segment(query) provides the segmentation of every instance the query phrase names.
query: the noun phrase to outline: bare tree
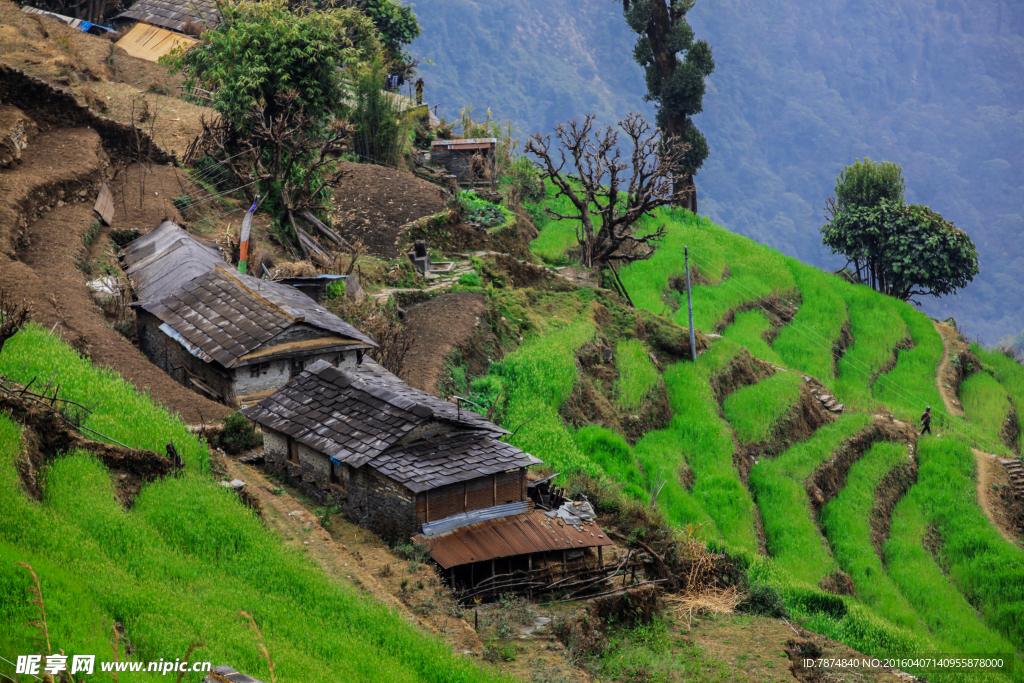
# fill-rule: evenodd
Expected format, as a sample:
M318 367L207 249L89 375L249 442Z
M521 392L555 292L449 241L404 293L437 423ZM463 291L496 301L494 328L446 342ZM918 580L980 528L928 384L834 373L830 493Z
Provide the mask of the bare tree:
M551 137L534 134L526 144L525 151L540 159L537 165L543 177L551 179L558 189L556 196L565 196L575 208L575 213L563 214L547 209L553 218L580 221L577 237L582 250L582 263L588 267L618 261L627 263L650 258L665 233L664 226L641 236L634 234L633 225L643 216L662 206L681 202L691 190L686 184L673 183L673 177L680 172L688 147L673 137L666 139L639 115L631 113L618 124L633 146L628 163L623 161L618 146L618 131L607 125L604 130L595 130L594 115L587 114L582 126L574 120L554 127L560 145L557 162L551 148ZM571 160L572 169L563 173L563 167Z

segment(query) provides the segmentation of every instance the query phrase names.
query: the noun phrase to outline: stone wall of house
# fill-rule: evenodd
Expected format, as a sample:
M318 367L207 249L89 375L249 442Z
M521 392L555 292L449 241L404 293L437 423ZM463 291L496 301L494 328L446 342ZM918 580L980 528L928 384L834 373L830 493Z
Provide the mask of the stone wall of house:
M353 349L349 351L334 352L323 354L313 354L299 358L292 358L269 360L265 362L252 364L236 368L234 391L239 398L273 391L282 387L297 374L310 365L319 360L326 360L340 369L353 370L357 367L358 351Z
M325 455L300 444L292 450L299 462L289 457L290 438L286 435L264 427L264 456L269 470L284 474L290 482L321 505L338 505L352 521L372 531L388 541L406 541L421 530L417 524L415 500L412 492L368 466L357 468L333 462ZM334 484L331 480L332 470L336 476Z
M140 349L152 362L163 370L176 381L193 391L230 405L234 405L235 397L232 371L223 369L192 354L183 345L160 330L161 319L137 307L137 332ZM197 379L212 390L212 394L196 384L192 379Z

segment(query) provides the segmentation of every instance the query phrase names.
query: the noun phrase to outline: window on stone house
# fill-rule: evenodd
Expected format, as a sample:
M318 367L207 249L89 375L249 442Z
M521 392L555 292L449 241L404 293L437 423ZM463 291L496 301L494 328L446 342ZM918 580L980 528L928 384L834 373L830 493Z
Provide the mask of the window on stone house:
M261 364L255 364L250 367L250 378L258 378L261 373Z
M303 358L295 358L291 360L290 367L290 379L294 378L301 373L304 369Z

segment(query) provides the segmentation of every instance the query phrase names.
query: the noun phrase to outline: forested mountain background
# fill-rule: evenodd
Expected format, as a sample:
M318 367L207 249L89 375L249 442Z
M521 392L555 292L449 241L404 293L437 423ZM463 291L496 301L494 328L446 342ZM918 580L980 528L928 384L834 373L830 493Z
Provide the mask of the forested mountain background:
M901 163L907 184L907 202L927 204L970 234L980 251L981 275L956 297L923 300L925 311L940 317L954 316L967 333L989 343L1024 331L1024 0L699 0L689 16L698 37L710 41L716 64L697 123L709 141L711 154L697 178L701 211L724 226L824 268L843 265L819 244L824 203L842 166L864 157ZM472 102L475 118L489 107L499 119L510 118L521 139L535 131L549 132L554 124L593 111L602 123L613 123L629 111L653 112L645 101L642 72L632 59L633 36L627 29L616 0L422 0L414 5L424 31L411 48L415 56L433 61L420 67L429 103L442 103L437 112L452 121L460 107Z

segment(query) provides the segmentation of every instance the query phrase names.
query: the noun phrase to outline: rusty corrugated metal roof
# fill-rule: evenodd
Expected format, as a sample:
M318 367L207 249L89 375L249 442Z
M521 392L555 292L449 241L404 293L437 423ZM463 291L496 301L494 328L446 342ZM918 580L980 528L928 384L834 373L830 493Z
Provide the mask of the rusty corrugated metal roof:
M414 537L413 541L427 545L430 549L432 559L445 569L455 566L498 558L533 553L613 545L606 533L596 524L574 527L544 516L542 512L534 510L524 514L505 517L465 526L445 534L428 538L422 535Z

